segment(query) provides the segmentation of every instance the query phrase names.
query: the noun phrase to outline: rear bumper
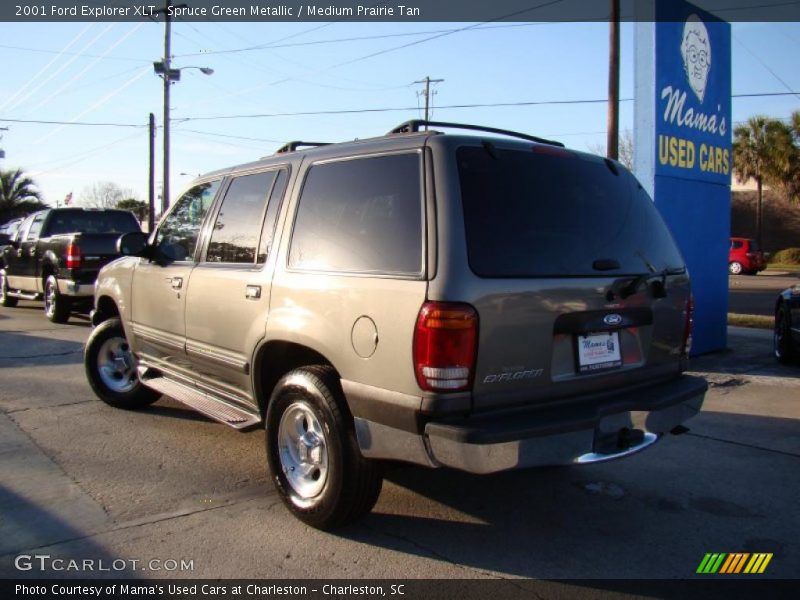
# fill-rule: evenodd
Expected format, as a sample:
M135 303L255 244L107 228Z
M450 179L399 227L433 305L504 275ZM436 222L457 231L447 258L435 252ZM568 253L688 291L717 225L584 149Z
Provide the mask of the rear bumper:
M90 297L94 295L94 284L83 284L67 279L59 279L58 282L59 292L63 295L73 297Z
M696 377L682 376L675 379L622 393L600 401L574 402L560 407L447 419L427 422L422 436L356 417L356 432L363 454L368 457L404 460L430 466L447 466L474 473L490 473L505 470L538 466L593 463L620 458L640 451L655 443L660 437L686 422L700 411L707 388L706 380Z

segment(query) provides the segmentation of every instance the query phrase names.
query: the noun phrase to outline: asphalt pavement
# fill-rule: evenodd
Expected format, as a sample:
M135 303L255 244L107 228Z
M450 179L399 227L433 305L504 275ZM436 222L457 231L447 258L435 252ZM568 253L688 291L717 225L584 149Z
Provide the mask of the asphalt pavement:
M783 272L776 274L765 271L755 275L729 275L729 304L728 311L732 313L770 316L774 316L777 296L783 290L800 283L800 273L793 273Z
M622 461L578 467L542 469L483 476L405 466L390 469L375 511L361 522L331 534L311 529L290 516L269 484L261 431L238 433L163 398L146 411L118 411L96 400L84 378L81 349L90 329L85 317L60 326L46 321L37 303L22 302L17 309L0 308L0 577L101 577L316 578L567 579L695 579L697 567L707 552L762 552L775 554L763 578L795 578L800 571L800 521L797 517L797 499L800 495L800 369L778 365L770 355L770 332L729 328L729 350L695 359L691 367L712 383L703 412L689 423L690 433L665 438L649 450ZM79 560L93 559L123 567L111 572L20 571L18 557L24 554ZM576 596L597 597L599 587L575 581Z

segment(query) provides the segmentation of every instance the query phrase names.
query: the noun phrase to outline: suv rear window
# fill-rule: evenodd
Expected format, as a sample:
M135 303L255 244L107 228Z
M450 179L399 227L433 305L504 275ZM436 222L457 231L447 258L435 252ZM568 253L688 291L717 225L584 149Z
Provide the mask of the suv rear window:
M683 269L684 262L669 232L648 195L628 171L614 165L616 172L600 157L535 146L530 151L464 146L456 151L466 227L469 263L474 273L482 277L596 276L602 273L592 267L598 259L616 260L621 268L609 272L615 274L638 274L654 269Z

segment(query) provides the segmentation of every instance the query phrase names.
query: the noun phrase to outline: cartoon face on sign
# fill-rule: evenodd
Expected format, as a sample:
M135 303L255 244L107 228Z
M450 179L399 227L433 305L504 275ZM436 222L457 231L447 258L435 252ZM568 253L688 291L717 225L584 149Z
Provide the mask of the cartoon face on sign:
M709 70L711 65L711 50L708 32L704 23L696 14L691 14L684 25L681 53L685 70L689 84L699 100L703 102Z

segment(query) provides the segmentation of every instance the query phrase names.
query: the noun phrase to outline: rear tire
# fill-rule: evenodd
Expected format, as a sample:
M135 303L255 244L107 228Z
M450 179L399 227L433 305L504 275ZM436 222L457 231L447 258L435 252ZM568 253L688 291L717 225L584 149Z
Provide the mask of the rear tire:
M0 305L6 307L15 307L18 303L18 299L15 297L10 297L8 294L8 286L5 271L0 271Z
M742 274L743 268L740 262L731 262L729 265L729 273L735 275L737 275Z
M84 363L86 375L95 394L104 402L113 407L132 410L146 407L160 397L159 393L147 387L139 381L136 361L126 340L124 330L119 319L110 319L95 327L87 342L84 353Z
M315 528L329 530L351 523L370 511L378 499L382 485L382 465L361 455L338 378L331 367L312 366L291 371L278 382L270 400L266 417L266 449L272 480L284 504L298 519Z
M792 364L798 362L798 357L796 349L792 346L792 337L790 319L789 313L785 305L781 303L776 312L774 326L774 354L777 360L784 364Z
M54 275L49 275L46 280L44 287L44 308L45 314L50 321L54 323L66 323L69 319L71 311L71 298L61 295L58 288L58 281Z

